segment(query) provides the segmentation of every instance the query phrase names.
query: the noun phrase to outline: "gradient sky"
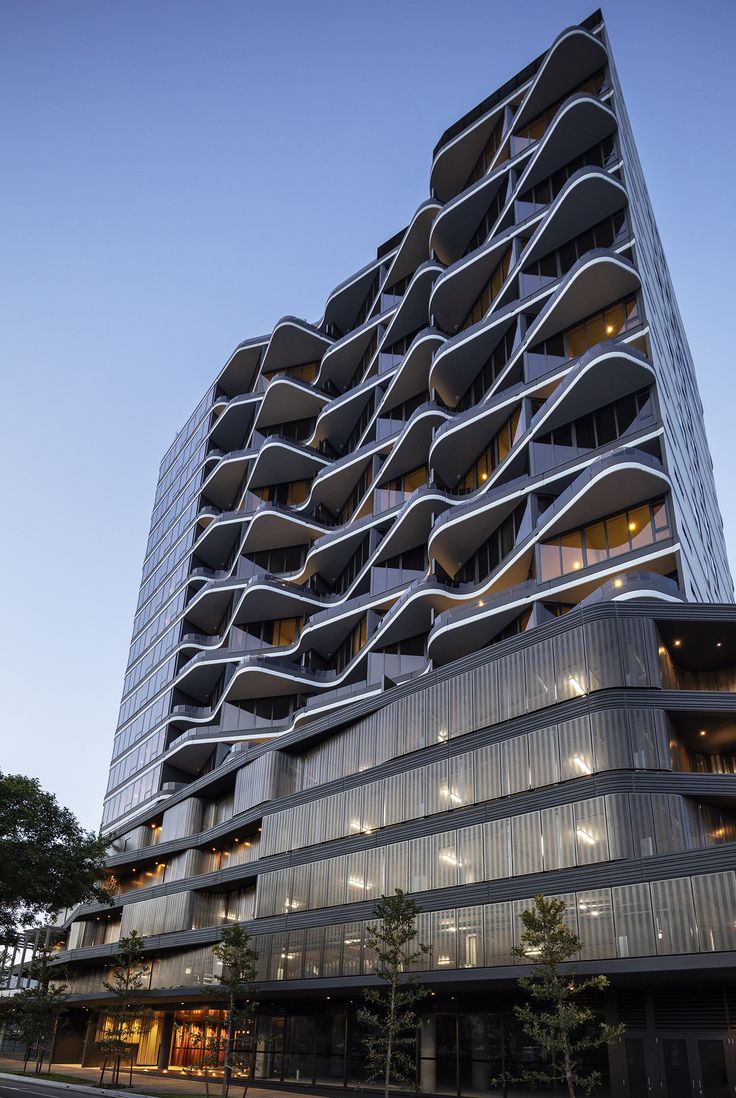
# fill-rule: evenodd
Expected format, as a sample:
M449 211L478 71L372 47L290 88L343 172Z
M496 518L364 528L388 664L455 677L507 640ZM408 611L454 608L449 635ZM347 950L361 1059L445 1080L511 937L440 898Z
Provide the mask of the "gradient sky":
M317 320L329 290L375 255L375 246L401 228L427 194L431 150L444 129L547 47L560 30L590 14L594 4L575 0L454 0L321 0L261 3L227 0L0 0L0 359L5 373L2 444L6 504L2 556L4 626L0 768L35 775L92 828L98 825L158 465L173 435L240 339L267 331L286 312ZM733 43L736 36L736 4L614 0L603 8L640 153L698 372L732 563L736 561L736 504L732 459L736 395L728 319L735 312L732 260L734 241Z

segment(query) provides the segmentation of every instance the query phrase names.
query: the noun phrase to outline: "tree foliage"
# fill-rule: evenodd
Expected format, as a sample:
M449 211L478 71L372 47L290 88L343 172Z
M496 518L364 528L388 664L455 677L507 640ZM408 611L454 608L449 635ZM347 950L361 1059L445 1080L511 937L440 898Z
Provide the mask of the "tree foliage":
M108 1021L97 1044L103 1055L100 1086L103 1080L107 1064L112 1059L112 1087L118 1085L121 1061L124 1057L131 1062L138 1041L150 1024L151 1016L142 999L142 993L147 989L150 970L143 953L143 939L135 930L129 935L121 938L111 966L109 979L103 982L103 986L113 998L112 1004L107 1008Z
M51 918L60 910L88 901L108 902L109 896L105 884L105 854L108 841L85 831L71 812L59 805L55 797L41 789L39 781L20 775L0 773L0 940L11 942L18 928L40 918Z
M49 934L47 929L44 943L38 947L24 974L30 981L30 985L17 992L10 1001L11 1024L13 1032L25 1047L24 1074L31 1056L35 1059L34 1074L40 1075L44 1059L51 1057L51 1049L58 1022L66 1007L67 998L66 985L62 984L65 974L62 968L52 966L53 951L49 942Z
M382 896L374 910L376 923L368 925L366 932L366 948L375 955L374 971L385 986L364 988L364 1004L357 1016L366 1027L364 1042L367 1065L367 1081L381 1080L387 1098L391 1082L405 1086L416 1087L416 1035L419 1023L415 1007L429 992L410 970L431 951L428 945L416 942L416 920L420 910L416 902L398 888L392 896Z
M519 977L518 984L528 995L527 1001L513 1009L525 1033L542 1054L542 1066L524 1070L518 1078L505 1080L538 1085L566 1084L569 1098L575 1098L577 1086L588 1094L602 1083L600 1073L596 1071L584 1073L583 1053L611 1043L621 1037L625 1026L612 1027L601 1022L590 1008L581 1001L581 996L590 990L603 991L609 984L604 975L579 980L567 962L579 955L583 943L564 921L565 901L537 895L532 908L521 913L523 928L520 945L511 951L521 962L529 962L534 966L531 974Z
M213 953L223 967L221 982L227 996L226 1025L226 1036L222 1043L223 1061L223 1077L222 1090L223 1098L227 1096L233 1069L251 1070L247 1049L244 1054L237 1049L235 1039L237 1031L246 1026L251 1019L255 1008L254 994L258 954L252 947L250 936L241 925L235 924L223 928L220 942L213 947ZM209 1056L220 1056L221 1046L213 1048L210 1042Z

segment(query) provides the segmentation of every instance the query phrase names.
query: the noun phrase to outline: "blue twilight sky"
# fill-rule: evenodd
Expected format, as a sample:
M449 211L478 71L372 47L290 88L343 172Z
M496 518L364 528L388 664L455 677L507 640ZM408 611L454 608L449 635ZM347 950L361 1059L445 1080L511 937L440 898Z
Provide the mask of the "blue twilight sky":
M377 245L403 226L426 195L432 147L446 127L547 47L560 30L588 15L594 5L583 0L527 0L522 5L493 0L299 0L125 0L0 0L0 359L5 373L2 441L4 477L2 719L0 767L36 775L91 827L97 827L159 459L173 436L239 339L266 331L286 312L317 320L330 289L373 256ZM736 37L736 5L726 0L611 0L604 8L626 99L698 371L732 561L736 544L736 506L731 459L736 399L728 318L734 311L734 238L733 43Z

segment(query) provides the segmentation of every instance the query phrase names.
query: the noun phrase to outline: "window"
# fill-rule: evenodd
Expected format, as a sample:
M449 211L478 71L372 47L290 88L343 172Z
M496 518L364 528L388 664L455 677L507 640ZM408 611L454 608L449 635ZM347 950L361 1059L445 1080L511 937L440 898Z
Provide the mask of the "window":
M458 409L463 410L473 406L483 398L506 365L517 341L518 326L509 327L498 345L478 373L458 404Z
M562 104L574 95L586 93L592 95L599 95L606 86L604 69L602 69L570 90L527 123L515 132L512 138L512 154L519 152L528 144L538 140L542 137L551 122Z
M612 138L607 138L572 160L545 179L523 193L518 200L517 213L520 219L529 215L549 203L555 198L569 178L583 166L610 167L615 160L616 147Z
M611 516L580 529L553 538L539 545L540 577L544 582L669 538L671 533L665 500L662 498Z
M463 330L481 320L485 315L500 291L508 274L511 258L512 250L509 246L493 270L488 280L485 284L458 329Z
M466 189L485 175L500 145L503 132L503 114L501 113L482 149L475 163L465 184ZM506 156L500 159L506 159Z
M522 502L500 525L473 554L458 571L454 577L457 582L477 583L486 578L511 551L516 541L526 507Z
M554 251L525 266L521 278L520 293L523 298L567 273L583 255L595 248L609 248L626 237L626 217L622 211L601 221Z
M514 443L519 425L521 408L517 408L504 423L487 447L474 462L454 490L459 494L471 492L484 485L493 471L504 459L510 451Z

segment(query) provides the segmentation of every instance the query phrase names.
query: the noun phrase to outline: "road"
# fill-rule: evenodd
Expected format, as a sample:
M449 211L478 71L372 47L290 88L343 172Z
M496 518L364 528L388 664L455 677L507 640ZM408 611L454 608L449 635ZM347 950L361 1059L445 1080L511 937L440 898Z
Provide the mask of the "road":
M32 1096L39 1098L69 1098L70 1094L79 1094L76 1090L71 1092L62 1082L55 1085L39 1085L33 1080L18 1079L17 1081L3 1078L0 1082L0 1098L20 1098L24 1095L28 1098Z

